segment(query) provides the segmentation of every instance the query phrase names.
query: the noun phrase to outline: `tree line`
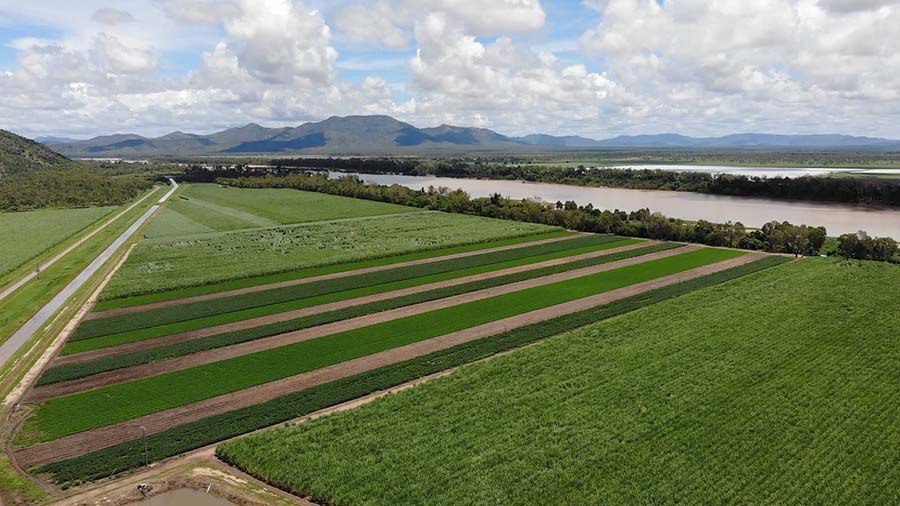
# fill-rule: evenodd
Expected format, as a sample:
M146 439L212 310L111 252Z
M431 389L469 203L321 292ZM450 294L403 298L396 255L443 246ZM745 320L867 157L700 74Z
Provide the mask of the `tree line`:
M890 238L873 238L869 236L864 231L860 231L855 234L846 234L839 237L838 242L838 254L844 257L862 260L887 261L896 263L900 263L900 247L897 242Z
M100 170L88 168L71 167L66 169L23 172L0 177L0 211L21 211L48 208L70 208L120 205L134 199L141 193L152 186L152 180L145 177L135 176L127 176L111 177Z
M294 172L284 175L221 177L214 179L220 184L243 188L289 188L378 201L428 209L559 226L572 230L693 243L797 255L818 255L826 243L827 233L825 227L813 227L782 222L771 222L758 229L749 230L741 223L713 223L703 220L694 222L669 217L643 209L631 212L595 209L591 204L579 205L572 201L551 204L530 200L513 200L497 194L482 198L471 198L465 191L431 187L416 191L400 185L378 185L368 184L353 176L330 179L322 174ZM896 242L888 238L872 239L873 247L864 252L862 258L885 260L897 260ZM842 238L837 252L852 258L861 258L857 255L846 255L845 242L849 248L849 241ZM878 255L867 253L875 250L874 244L878 244Z
M725 174L715 174L656 169L639 169L548 166L527 164L510 164L488 163L479 160L453 159L427 160L378 158L372 159L354 158L342 159L323 158L319 159L286 159L272 160L275 167L307 169L311 168L362 172L486 179L517 180L587 186L602 186L623 188L683 191L722 195L833 202L900 206L900 180L869 178L836 178L807 176L795 178L783 177L765 177Z

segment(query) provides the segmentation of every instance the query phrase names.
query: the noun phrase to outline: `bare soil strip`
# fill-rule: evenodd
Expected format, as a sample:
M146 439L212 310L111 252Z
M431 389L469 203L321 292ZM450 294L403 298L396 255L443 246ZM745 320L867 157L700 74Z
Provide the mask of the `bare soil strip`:
M116 445L142 437L143 431L149 434L159 433L169 428L274 399L287 394L428 354L510 330L612 302L648 291L693 279L738 266L763 258L765 254L753 253L734 259L709 265L611 291L477 326L305 373L124 422L83 432L16 450L13 455L20 466L27 469Z
M26 402L42 402L48 399L197 366L284 346L320 337L475 301L545 285L609 271L629 266L674 256L704 248L703 246L691 245L683 247L532 279L412 305L264 338L165 360L107 372L73 380L49 385L34 389L26 398Z
M531 264L411 287L284 312L165 336L59 357L50 366L57 366L90 361L118 354L154 348L209 336L281 322L360 305L386 300L437 289L448 287L549 267L567 264L583 260L616 254L659 244L659 241L646 241L640 243Z
M146 311L178 305L191 303L274 289L311 283L325 280L334 279L410 266L420 265L520 248L565 241L592 235L587 233L579 233L566 236L479 250L446 255L366 268L334 273L299 279L261 285L166 301L130 307L113 309L88 314L84 320L88 320Z

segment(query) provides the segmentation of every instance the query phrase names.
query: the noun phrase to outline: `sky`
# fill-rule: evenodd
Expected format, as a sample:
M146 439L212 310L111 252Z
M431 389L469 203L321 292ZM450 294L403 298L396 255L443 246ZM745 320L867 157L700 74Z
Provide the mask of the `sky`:
M206 133L254 122L267 126L293 126L337 115L386 114L421 127L449 124L484 127L509 135L540 133L605 138L623 134L678 133L703 137L745 132L794 134L833 133L900 138L900 0L125 0L0 0L0 127L28 136L88 137L119 132L159 135L175 131Z

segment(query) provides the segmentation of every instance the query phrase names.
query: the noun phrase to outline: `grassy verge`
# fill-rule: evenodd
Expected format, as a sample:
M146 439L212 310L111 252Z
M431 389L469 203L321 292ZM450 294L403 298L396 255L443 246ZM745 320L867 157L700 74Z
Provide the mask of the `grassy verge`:
M424 340L467 328L669 275L744 255L739 251L708 248L644 263L428 312L199 366L56 398L39 405L21 433L32 441L45 441L173 408Z
M662 243L624 252L488 279L428 291L295 319L154 348L116 355L87 362L68 364L48 369L37 382L38 386L77 379L104 372L144 364L253 340L397 308L548 275L616 261L682 246L674 243Z
M8 458L5 454L0 453L0 504L21 504L35 502L44 498L45 494L43 490L35 483L20 475L12 468Z
M141 333L141 339L159 336L287 311L321 303L321 299L312 298L343 292L327 301L339 300L499 269L578 254L605 248L611 243L627 240L614 236L594 235L551 243L524 247L425 264L392 269L245 294L173 306L142 312L86 321L80 325L70 340L75 341L157 327L153 331ZM194 323L174 327L158 327L187 321Z
M733 280L787 262L782 257L768 257L754 262L682 283L658 289L612 303L514 330L348 378L284 396L274 400L176 427L145 438L150 461L155 461L301 416L384 389L535 342L550 336L619 315L700 289ZM124 443L44 466L36 471L51 474L59 483L72 483L96 479L143 465L143 440Z
M319 504L518 505L536 504L899 504L900 417L892 406L900 393L897 370L900 353L897 337L900 313L884 309L896 306L900 268L891 265L809 259L751 278L683 298L551 340L538 347L480 365L355 410L222 445L219 455L285 488L314 497Z
M534 241L574 235L575 232L557 230L549 232L498 240L427 250L419 252L323 266L268 275L228 281L187 288L122 298L113 298L99 301L95 307L95 311L100 311L148 304L262 285L366 268L473 251Z

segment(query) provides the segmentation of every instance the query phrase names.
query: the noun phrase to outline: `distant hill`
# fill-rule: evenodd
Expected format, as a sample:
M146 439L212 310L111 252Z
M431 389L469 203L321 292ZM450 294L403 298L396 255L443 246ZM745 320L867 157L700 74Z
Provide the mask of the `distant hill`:
M76 142L47 142L55 150L72 157L132 157L253 154L305 152L316 153L343 153L356 154L422 151L507 150L521 148L524 144L490 130L443 125L438 127L421 129L387 116L349 116L345 117L332 117L320 122L307 123L297 127L279 128L267 128L253 123L207 135L201 135L178 132L155 138L149 138L131 134L106 136Z
M45 169L61 168L73 163L69 159L49 149L44 145L4 130L0 130L0 176Z
M531 145L546 146L560 146L580 148L587 147L603 147L603 141L577 136L555 136L544 134L533 134L527 136L515 138L520 142Z
M868 149L900 149L900 141L879 138L859 137L844 135L782 135L747 133L745 134L735 134L719 137L696 138L673 134L622 136L600 142L599 146L606 147L637 148L683 148L706 149Z
M389 154L441 152L456 153L484 151L523 152L542 150L577 149L729 149L743 150L766 149L860 149L877 150L900 149L900 141L839 135L799 135L739 134L713 138L695 138L674 134L622 136L604 140L598 140L577 136L556 136L537 134L520 137L509 137L488 129L445 125L428 128L419 128L387 116L335 116L319 122L310 122L296 127L268 128L254 123L207 135L176 132L157 138L150 138L132 134L118 134L81 141L46 142L53 149L71 157L133 157L301 153L316 154Z

